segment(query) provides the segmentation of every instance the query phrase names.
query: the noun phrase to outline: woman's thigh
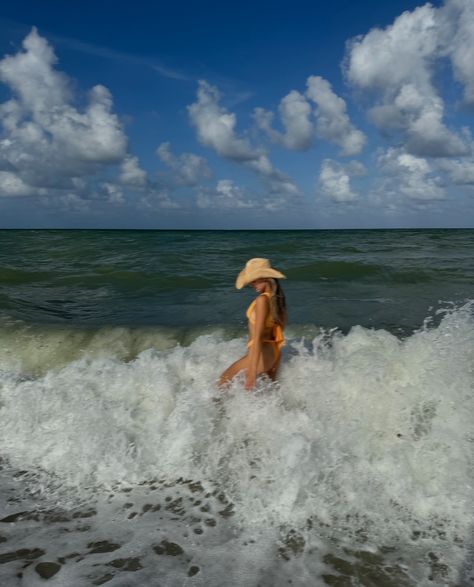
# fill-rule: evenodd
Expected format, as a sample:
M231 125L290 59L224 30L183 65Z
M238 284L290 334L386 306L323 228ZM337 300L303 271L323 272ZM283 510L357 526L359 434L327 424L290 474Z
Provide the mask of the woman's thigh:
M272 344L262 344L262 350L257 367L257 375L270 372L274 366L275 368L275 352ZM219 384L222 385L231 380L240 372L247 369L249 357L247 354L228 367L220 377Z
M236 361L227 368L222 374L219 381L219 384L222 385L232 379L241 371L246 369L248 365L248 355L245 356Z
M262 346L262 352L258 368L259 373L267 373L274 367L276 362L275 349L273 344L265 343Z

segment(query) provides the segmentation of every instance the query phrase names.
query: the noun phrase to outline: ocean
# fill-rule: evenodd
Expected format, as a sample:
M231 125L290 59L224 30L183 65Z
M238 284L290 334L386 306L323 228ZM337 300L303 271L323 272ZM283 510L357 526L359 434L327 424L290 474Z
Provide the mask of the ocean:
M227 587L334 586L400 587L437 586L461 587L474 584L474 293L474 230L425 230L243 231L0 230L0 586L51 586ZM252 393L245 392L240 377L224 392L215 386L221 372L246 351L245 310L256 293L234 288L235 277L250 257L266 257L288 277L282 282L290 315L278 381L260 380Z

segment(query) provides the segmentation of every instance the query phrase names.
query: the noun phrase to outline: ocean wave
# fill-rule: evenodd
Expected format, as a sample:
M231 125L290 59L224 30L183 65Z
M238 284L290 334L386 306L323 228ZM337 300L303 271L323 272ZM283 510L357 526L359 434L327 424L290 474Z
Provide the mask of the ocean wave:
M355 327L345 336L337 332L321 333L312 340L290 339L277 385L261 380L254 394L244 393L239 379L224 393L215 388L219 373L246 349L244 339L227 340L215 333L201 335L188 346L172 346L172 336L159 351L153 338L148 341L152 348L139 352L133 360L107 356L106 334L93 353L67 361L69 351L61 335L54 343L64 354L64 362L35 375L19 359L15 367L10 356L1 356L0 411L3 424L0 433L0 454L16 467L45 473L65 485L78 488L159 479L184 478L219 482L244 514L256 521L302 524L316 511L320 519L330 521L336 513L350 516L362 511L383 533L387 511L391 511L401 528L408 517L422 522L442 516L452 521L452 537L465 526L461 505L470 499L472 446L474 332L470 305L448 312L436 328L424 328L402 341L385 331ZM125 332L111 331L109 341L116 345ZM82 341L71 339L70 348L80 346ZM34 340L27 351L33 355Z
M446 269L441 267L436 268L432 267L422 269L418 266L402 268L383 264L375 264L341 260L333 260L331 261L319 261L293 267L286 271L287 277L293 281L317 282L322 280L336 282L352 281L360 283L374 283L387 285L394 284L419 284L444 282L453 279L461 283L471 279L470 275L457 268Z
M84 566L64 565L78 586L107 575L110 555L98 570L96 548L122 548L116 564L131 565L139 551L145 575L156 567L154 556L178 553L160 573L170 584L182 584L181 558L198 560L205 585L254 585L260 568L266 569L261 585L307 584L305 577L314 585L324 575L351 581L367 573L388 585L444 584L457 579L472 546L473 410L474 319L472 303L442 310L404 340L385 331L356 327L345 335L336 330L324 331L311 326L289 335L278 382L261 379L253 393L246 393L239 377L224 392L215 387L221 370L245 351L245 340L223 330L194 331L185 345L178 343L178 331L103 329L88 334L67 329L50 329L39 334L19 321L4 323L0 329L0 450L3 471L17 481L2 481L19 504L3 521L14 520L12 532L24 549L33 547L23 535L22 524L43 528L34 546L63 552L64 532L68 531L68 554L83 553ZM137 572L130 585L143 584L144 576ZM39 496L46 510L37 510Z

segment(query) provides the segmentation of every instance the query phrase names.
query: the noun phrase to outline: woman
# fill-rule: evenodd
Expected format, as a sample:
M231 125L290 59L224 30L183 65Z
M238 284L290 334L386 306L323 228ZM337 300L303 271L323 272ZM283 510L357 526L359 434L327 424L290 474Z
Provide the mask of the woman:
M272 268L268 259L255 258L248 261L245 267L239 274L236 280L236 288L240 289L249 284L259 294L249 307L246 314L248 320L249 330L248 351L246 355L231 365L221 376L219 382L221 386L229 382L238 372L245 371L245 389L250 390L255 386L257 375L266 374L274 381L280 360L281 347L284 343L283 332L287 318L285 297L277 278L286 278L282 273Z

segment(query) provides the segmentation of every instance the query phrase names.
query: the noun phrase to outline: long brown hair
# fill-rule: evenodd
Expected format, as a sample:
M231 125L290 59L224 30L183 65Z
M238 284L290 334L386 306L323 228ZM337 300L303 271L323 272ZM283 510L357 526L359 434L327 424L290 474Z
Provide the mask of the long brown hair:
M281 286L278 279L270 278L268 281L270 282L272 293L270 300L270 304L272 316L274 321L281 326L285 327L287 320L287 312L285 295Z

